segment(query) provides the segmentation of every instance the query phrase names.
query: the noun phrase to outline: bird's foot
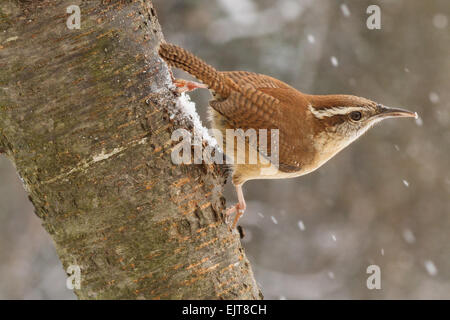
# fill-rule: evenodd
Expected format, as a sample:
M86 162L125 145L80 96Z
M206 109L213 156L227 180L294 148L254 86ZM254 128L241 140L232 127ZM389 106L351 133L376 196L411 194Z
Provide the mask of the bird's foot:
M182 79L174 79L174 81L173 81L176 87L176 92L180 93L189 92L199 88L208 88L207 85L200 83L192 81L190 81Z
M236 213L231 227L233 229L235 229L238 221L240 217L244 214L246 208L245 204L243 205L239 203L237 203L237 204L231 207L226 209L225 215L226 217L225 219L227 224L230 224L230 218L233 213Z
M236 212L239 204L236 204L226 209L225 214L225 221L227 224L231 224L231 218L232 214Z

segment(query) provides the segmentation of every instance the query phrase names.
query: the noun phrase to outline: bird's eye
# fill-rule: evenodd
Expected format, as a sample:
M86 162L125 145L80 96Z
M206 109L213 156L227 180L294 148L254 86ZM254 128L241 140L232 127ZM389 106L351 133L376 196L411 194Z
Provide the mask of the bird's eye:
M350 113L350 117L353 121L357 121L361 120L362 116L361 112L357 111L354 111Z

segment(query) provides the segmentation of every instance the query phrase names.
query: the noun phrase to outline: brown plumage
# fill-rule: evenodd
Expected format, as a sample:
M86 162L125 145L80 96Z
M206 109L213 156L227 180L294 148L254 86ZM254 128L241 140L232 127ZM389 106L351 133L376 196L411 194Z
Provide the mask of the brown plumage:
M245 208L241 186L246 180L257 179L288 178L309 173L319 167L361 135L376 122L389 117L416 117L414 113L400 109L391 109L364 98L348 95L312 95L304 94L280 80L265 75L242 71L220 72L183 48L167 43L160 43L159 55L170 65L184 70L203 82L210 90L214 98L210 103L213 127L220 129L225 138L225 129L254 129L258 133L260 129L279 129L279 163L274 167L269 164L262 164L260 160L255 164L233 164L233 182L237 188L239 203L229 211L238 211L237 219ZM267 154L271 154L269 137Z
M295 155L296 151L302 151L303 147L300 139L290 139L289 137L298 137L298 130L302 128L302 120L305 116L303 109L298 107L300 100L304 106L307 102L299 91L280 81L271 77L255 73L239 71L233 72L220 72L184 49L171 44L161 43L159 53L170 65L180 68L194 76L208 86L213 93L215 100L211 101L210 106L220 115L225 118L216 122L217 114L212 117L218 129L233 128L239 128L245 130L252 128L256 130L261 129L280 129L280 157L279 162L281 171L291 172L300 170L299 164ZM240 185L247 180L246 175L240 172L239 168L235 168L236 174L233 175L233 182ZM267 149L270 155L270 138ZM252 166L246 165L247 169ZM297 114L293 118L292 114Z

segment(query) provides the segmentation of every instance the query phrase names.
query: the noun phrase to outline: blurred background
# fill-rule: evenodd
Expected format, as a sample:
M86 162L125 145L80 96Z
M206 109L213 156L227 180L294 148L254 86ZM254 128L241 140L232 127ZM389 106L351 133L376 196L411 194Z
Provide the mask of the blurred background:
M220 70L245 70L271 75L306 93L321 94L341 93L359 95L393 107L404 107L419 113L420 119L388 120L377 126L314 173L303 177L287 180L249 181L244 186L248 208L240 223L246 232L243 242L257 280L266 298L271 299L450 299L450 58L450 2L446 0L324 1L300 0L153 0L166 40L184 46ZM75 299L74 294L65 287L65 275L50 238L41 227L12 164L0 155L0 298ZM381 7L381 30L369 30L366 25L368 6L373 4ZM369 265L378 265L381 271L381 290L369 290L366 285ZM205 115L210 94L203 90L191 94L205 125L209 125ZM232 187L227 185L227 203L232 204L237 200ZM177 76L189 77L181 72Z

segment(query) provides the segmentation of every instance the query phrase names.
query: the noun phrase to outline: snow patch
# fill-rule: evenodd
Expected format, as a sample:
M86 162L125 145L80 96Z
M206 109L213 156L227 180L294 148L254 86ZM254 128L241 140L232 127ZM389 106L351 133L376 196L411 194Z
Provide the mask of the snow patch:
M194 126L194 130L201 136L203 140L206 140L209 145L215 147L217 146L217 142L208 132L208 128L204 127L197 112L196 111L196 107L195 103L190 100L190 96L184 93L182 93L180 97L177 99L176 104L177 109L182 112L183 115L189 118L192 122Z

